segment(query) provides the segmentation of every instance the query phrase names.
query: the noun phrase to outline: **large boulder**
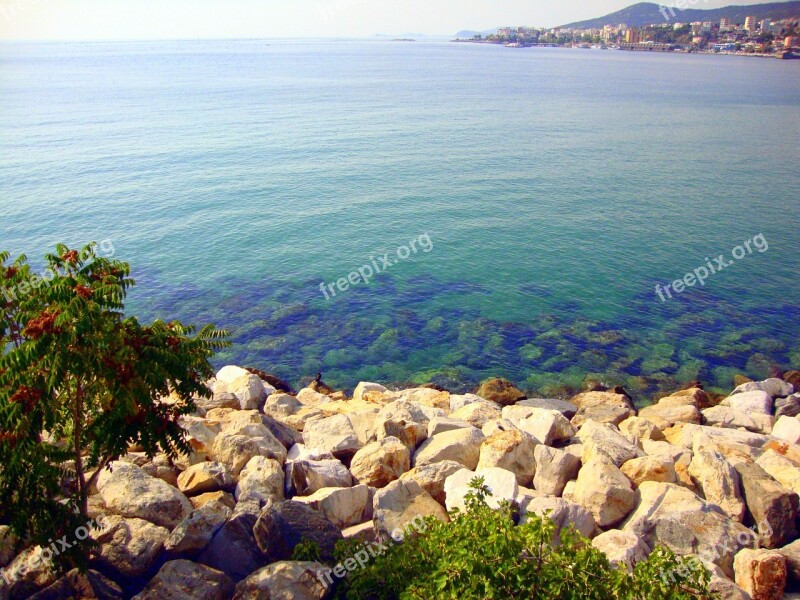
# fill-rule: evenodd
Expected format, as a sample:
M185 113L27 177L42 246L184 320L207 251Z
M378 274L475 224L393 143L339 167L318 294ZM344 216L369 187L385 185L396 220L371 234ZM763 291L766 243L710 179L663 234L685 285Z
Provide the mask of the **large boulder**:
M257 546L253 530L258 518L257 514L250 511L243 510L235 512L232 516L215 535L195 561L223 572L236 581L240 581L256 570L268 563Z
M771 432L773 436L791 444L800 444L800 421L797 417L781 416L775 423Z
M548 399L534 398L519 401L516 405L534 408L541 408L551 410L556 410L560 412L568 419L574 417L578 409L575 405L567 401L556 399Z
M203 550L232 515L232 510L221 501L217 500L206 504L200 508L194 510L174 529L164 543L164 548L170 556L194 556Z
M52 550L38 546L32 546L27 548L14 557L4 570L0 572L0 596L3 600L29 597L32 594L55 583L58 577L52 563L48 556L52 559ZM45 554L45 550L49 550L49 554Z
M239 402L239 406L242 410L259 409L264 403L268 395L278 390L272 387L267 388L259 377L237 366L225 366L217 374L214 386L214 396L217 397L226 394L233 394Z
M757 464L742 462L734 466L739 475L749 516L758 527L760 544L766 548L778 548L797 538L796 522L799 502L798 494L786 489Z
M800 588L800 539L776 550L785 558L789 581L793 584L795 588Z
M279 561L255 572L237 585L233 600L324 600L328 595L327 582L317 575L325 572L326 567L318 562Z
M705 559L721 567L728 578L733 578L733 558L740 548L753 546L755 539L751 531L722 513L718 507L703 500L691 491L676 484L653 482L643 482L637 490L637 506L620 529L635 533L652 548L660 544L667 547L677 554L685 556L698 552Z
M773 400L771 396L763 391L750 391L746 392L736 393L721 401L720 405L729 407L735 410L748 414L757 413L767 415L771 415L773 411Z
M282 464L286 461L287 451L284 445L278 440L262 425L253 425L252 428L258 428L260 435L254 437L249 431L241 434L234 434L227 432L220 433L215 440L212 450L212 454L216 461L224 463L233 476L238 478L241 471L254 456L261 456L276 460Z
M179 523L193 510L192 504L180 491L161 480L148 475L138 467L128 463L118 461L110 464L110 469L104 469L97 480L97 487L108 512L127 517L144 519L156 525L172 530Z
M592 546L604 553L612 565L621 566L632 572L636 563L647 560L650 550L646 543L637 535L629 531L609 530L592 539Z
M355 453L363 446L349 415L345 414L338 414L333 416L317 420L307 423L303 431L304 444L310 448L320 449L330 453L336 458L346 461L352 458Z
M548 517L556 526L553 542L559 545L561 532L564 528L572 527L584 537L591 538L597 533L597 526L590 511L576 503L561 498L551 497L532 497L522 504L520 524L524 524L534 515L543 518Z
M446 502L445 485L446 479L451 475L463 469L463 465L454 461L445 460L440 462L427 465L423 465L412 469L401 476L400 480L403 481L413 480L417 483L441 505L445 506Z
M527 433L517 430L512 430L494 434L490 437L486 438L480 448L480 454L477 469L496 467L507 470L515 474L518 485L530 486L536 473L536 460L535 456L536 440Z
M386 487L376 492L373 502L373 521L376 532L383 538L389 536L396 539L398 532L406 532L410 524L425 517L432 516L443 522L448 522L449 518L444 508L438 503L414 480L399 480L391 483Z
M405 472L410 469L410 453L408 447L395 437L388 437L366 445L355 454L351 462L350 469L353 478L360 483L377 488L382 488L398 478Z
M504 469L492 467L472 471L463 469L448 477L445 483L446 506L449 512L455 509L466 510L465 498L467 494L474 491L470 486L471 482L478 477L483 478L485 486L490 490L491 494L485 498L487 503L491 508L498 508L502 501L512 501L518 496L518 486L514 474Z
M792 384L777 378L771 378L764 381L758 382L748 382L738 386L733 390L732 395L756 391L764 392L774 399L791 395L795 391Z
M664 441L665 438L661 429L652 422L640 416L635 416L627 419L619 424L618 427L621 433L631 435L640 440L657 441Z
M573 423L580 426L589 420L593 420L593 416L597 417L597 422L611 422L618 423L627 418L636 414L634 404L627 395L610 391L591 391L578 394L569 401L577 407L578 411L573 419Z
M224 464L216 462L204 462L191 466L180 474L177 479L177 488L187 496L194 496L209 492L220 491L231 491L235 484L232 475L228 469Z
M264 413L278 419L294 415L304 406L296 397L283 392L276 392L268 397L265 402L263 409Z
M565 418L561 412L544 409L529 409L533 412L527 417L516 422L515 424L518 428L532 436L540 443L550 445L570 438L575 435L576 431L575 427Z
M298 496L294 497L293 501L301 503L319 512L339 528L342 529L362 523L367 518L371 508L370 504L371 500L370 491L368 485L358 485L347 488L323 488L311 495L302 497Z
M164 564L156 575L140 594L136 595L132 600L225 600L231 597L234 592L235 584L233 580L222 572L187 560L174 560Z
M462 420L473 426L480 429L489 421L501 418L501 407L497 403L486 401L482 401L469 404L451 413L449 418Z
M707 501L716 505L726 514L737 522L742 522L746 508L742 497L738 473L723 455L712 447L699 447L694 451L688 471L694 482L701 491Z
M267 563L290 559L295 546L302 541L315 542L320 550L320 558L325 561L333 560L335 544L343 538L339 528L321 513L300 502L288 500L268 503L263 509L253 530L256 542L266 559Z
M122 588L116 583L95 570L90 569L82 574L77 568L68 572L54 583L46 588L29 597L29 600L70 600L74 599L87 600L121 600L125 597ZM0 597L5 598L2 587L2 582L0 582Z
M449 417L438 417L438 416L431 419L428 424L427 437L430 438L437 434L457 429L464 429L474 427L466 421ZM486 422L495 422L496 420Z
M427 438L428 424L431 419L438 416L445 416L445 411L421 406L405 400L396 400L382 407L375 418L376 439L380 440L386 437L398 437L412 452Z
M689 423L698 424L702 423L702 417L701 413L694 405L688 404L664 404L658 403L658 404L642 408L639 412L639 417L646 419L662 429L674 426L677 423Z
M491 378L481 383L476 393L480 397L503 406L512 405L526 398L525 394L515 387L510 381L500 378Z
M353 393L353 400L357 402L370 401L371 398L383 396L382 395L389 390L380 384L367 382L360 382L356 387Z
M594 461L605 462L618 466L644 454L638 448L621 434L617 429L610 425L598 423L590 420L583 425L577 435L583 446L582 453L582 461L584 465Z
M166 528L155 525L151 522L137 518L123 518L114 514L103 519L102 529L91 532L91 537L99 544L98 561L104 566L125 577L137 577L143 575L156 561L170 533Z
M763 453L755 462L768 473L772 477L787 489L800 495L800 464L794 462L788 459L774 450L770 449Z
M342 462L337 459L326 459L322 460L300 460L287 462L285 469L285 496L290 497L296 495L304 496L312 494L320 489L328 487L350 487L353 483L352 475Z
M742 428L758 433L762 433L767 434L771 432L774 420L773 416L757 412L748 413L726 406L720 405L704 410L702 413L705 424L719 427L724 427L737 429Z
M418 448L413 458L414 467L449 460L458 462L468 469L473 470L477 467L480 455L480 448L485 438L482 432L474 427L443 432L428 439Z
M776 399L774 403L775 417L779 418L783 416L791 416L798 417L800 414L800 392L784 398Z
M534 454L536 463L536 471L533 480L534 490L548 495L561 496L567 483L577 477L581 464L580 459L572 453L565 450L557 449L542 445L535 446Z
M672 427L664 430L665 438L669 443L691 449L699 436L706 436L716 443L739 444L756 448L763 448L771 439L765 435L732 429L698 425L689 423L678 423Z
M280 500L284 499L284 469L278 461L261 456L253 456L240 473L238 483L235 490L235 497L238 502L244 499L255 499L263 504L274 499Z
M615 525L624 519L634 508L636 504L636 496L629 480L615 465L604 462L587 463L580 469L574 490L573 500L588 510L592 515L598 526L605 528Z
M736 556L734 562L735 582L755 600L781 600L785 591L787 578L787 571L785 558L779 552L772 550L760 550L743 549Z
M620 468L623 474L627 476L637 489L642 482L651 481L675 483L677 478L674 462L669 454L661 454L632 459L624 463Z

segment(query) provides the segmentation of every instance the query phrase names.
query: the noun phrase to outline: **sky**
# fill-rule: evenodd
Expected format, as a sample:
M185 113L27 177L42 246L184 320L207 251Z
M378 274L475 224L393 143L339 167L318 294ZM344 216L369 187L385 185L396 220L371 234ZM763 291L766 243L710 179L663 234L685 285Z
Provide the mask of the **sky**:
M410 33L450 36L461 30L485 30L503 26L520 25L553 27L569 22L604 16L633 4L637 0L0 0L0 39L59 40L128 40L250 38L366 37L376 34L401 34ZM688 0L692 8L715 8L732 4L757 4L764 0ZM667 0L666 4L673 5L675 0Z

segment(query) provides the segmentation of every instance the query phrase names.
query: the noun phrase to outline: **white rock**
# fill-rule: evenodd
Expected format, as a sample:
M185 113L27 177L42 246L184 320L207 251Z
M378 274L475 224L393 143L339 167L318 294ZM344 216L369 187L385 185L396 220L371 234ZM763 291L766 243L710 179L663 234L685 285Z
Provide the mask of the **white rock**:
M447 477L463 469L462 465L454 461L445 460L441 462L421 466L412 469L401 476L401 480L413 479L441 505L445 507L446 501L446 497L444 487Z
M769 434L772 429L774 418L770 415L757 412L751 412L747 413L727 406L720 405L703 410L702 412L705 424L719 427L736 428L734 429L743 428L758 433Z
M394 437L390 437L368 444L356 453L351 462L350 470L355 480L362 484L377 488L384 487L410 469L410 453L407 447L398 439Z
M233 600L258 600L262 599L279 600L324 600L329 594L329 584L324 575L331 570L320 563L312 562L278 561L251 574L237 585ZM335 581L336 577L331 577L331 582Z
M458 429L472 428L474 426L465 420L449 417L433 417L428 423L427 433L426 438L430 438L437 434Z
M250 499L265 503L270 500L284 500L284 469L278 461L262 456L253 456L240 473L238 483L235 490L235 496L236 500Z
M234 592L235 584L233 580L222 572L188 560L174 560L164 564L156 575L142 592L131 600L221 600L231 597Z
M636 563L647 560L650 550L646 543L637 535L629 531L610 530L599 535L592 540L592 546L604 553L612 564L625 567L631 573Z
M800 444L800 421L797 417L785 416L781 416L775 424L772 430L772 435L791 444Z
M638 448L621 434L614 426L607 424L601 424L589 419L581 428L577 436L583 445L582 461L584 465L598 460L619 466L626 462L643 454Z
M742 522L746 508L742 495L739 480L739 476L733 467L721 453L710 447L700 447L695 451L688 471L707 501L718 506L727 515L738 522Z
M211 540L216 532L222 527L232 514L232 510L221 501L217 500L206 503L200 508L193 510L172 532L164 543L165 550L172 555L193 555L202 551Z
M636 488L645 481L656 481L674 483L678 480L675 469L675 464L670 455L666 454L642 457L630 460L623 464L620 469L631 481Z
M311 495L302 497L298 496L291 500L305 504L325 515L331 522L341 529L364 522L367 506L370 499L370 492L367 485L357 485L349 488L322 488Z
M568 439L575 435L576 430L570 422L561 412L553 410L534 408L532 414L516 423L517 427L533 436L536 440L546 445L551 445L556 442Z
M778 378L772 378L759 382L748 382L741 385L734 389L731 395L756 391L762 391L767 393L772 399L791 395L794 391L793 385Z
M605 528L616 524L623 520L634 508L636 504L636 495L633 490L630 480L613 464L597 462L583 465L579 472L574 491L574 501L587 509L592 515L599 526Z
M533 497L521 506L521 517L520 524L527 522L532 514L543 518L547 516L556 524L556 530L554 537L554 543L560 543L560 536L562 529L571 526L584 537L591 538L596 534L597 526L591 513L585 508L576 503L561 498L551 497Z
M150 522L139 518L127 519L113 515L103 519L103 529L91 532L91 537L100 544L99 558L100 562L127 577L136 577L142 575L153 565L164 545L169 535L169 531Z
M382 394L388 391L384 386L376 383L364 382L360 382L356 387L353 393L353 401L364 401L368 400L364 397L365 393L373 393Z
M277 418L287 417L296 414L304 405L295 397L282 392L277 392L272 394L267 398L263 408L263 412Z
M736 583L755 600L780 600L783 596L786 587L787 577L787 569L785 557L775 550L760 550L742 549L735 557L734 563L735 579Z
M328 402L332 399L329 397L310 388L303 388L298 393L296 397L299 402L306 406L312 406Z
M338 459L318 460L320 461L310 460L293 461L285 465L285 484L286 496L297 495L310 495L320 489L327 487L349 487L353 483L350 471Z
M463 469L450 476L446 479L444 488L446 497L446 505L449 512L457 508L463 511L466 510L465 498L466 494L473 490L468 485L477 477L484 477L484 483L491 491L492 495L485 498L488 505L495 510L503 500L510 501L514 500L518 493L518 487L514 474L504 469L496 468L483 468L476 471Z
M284 465L288 450L263 426L255 426L264 430L258 433L263 434L256 437L244 434L231 434L224 432L218 435L214 443L212 454L215 460L226 465L233 476L237 477L246 464L255 456L261 456L274 459Z
M481 445L485 438L480 430L473 428L446 431L426 440L417 450L413 458L414 467L449 460L453 460L472 470L476 468L479 460Z
M796 493L800 494L800 465L788 459L784 456L775 451L770 449L757 459L756 463L760 466L772 477L782 485L788 489Z
M524 486L530 486L536 473L536 460L535 456L536 440L528 434L518 430L511 430L498 433L485 439L480 449L480 456L477 469L495 467L502 468L515 474L518 484Z
M346 414L339 414L330 417L307 423L303 432L303 439L305 446L329 452L339 459L350 459L362 446L350 417Z
M241 410L258 409L263 403L268 395L275 392L275 388L265 386L259 377L237 366L225 366L217 373L214 391L215 396L225 393L233 393L239 401Z
M126 517L140 518L171 530L181 522L193 509L191 502L180 491L161 480L150 476L134 465L118 461L110 464L111 470L104 469L97 481L97 488L108 511Z
M536 471L533 484L536 491L553 496L561 496L568 482L576 478L581 465L580 458L568 451L541 445L537 445L534 451L536 463Z
M177 479L178 489L188 496L193 496L208 492L212 492L220 490L228 491L234 487L234 481L229 470L224 464L216 462L204 462L190 467L180 474Z
M303 444L294 444L288 451L287 458L287 462L299 460L325 460L334 458L332 454L323 450L309 448Z
M449 418L463 420L471 425L480 429L489 421L501 418L501 408L498 404L488 401L482 401L469 404L451 413Z
M470 404L478 402L486 402L483 398L474 394L466 394L462 395L450 395L450 411L454 412Z
M414 480L399 480L391 483L386 487L376 492L373 501L374 516L373 520L376 532L382 537L389 536L396 540L412 533L415 529L419 532L424 517L432 516L443 522L448 522L449 518L444 508L439 504Z

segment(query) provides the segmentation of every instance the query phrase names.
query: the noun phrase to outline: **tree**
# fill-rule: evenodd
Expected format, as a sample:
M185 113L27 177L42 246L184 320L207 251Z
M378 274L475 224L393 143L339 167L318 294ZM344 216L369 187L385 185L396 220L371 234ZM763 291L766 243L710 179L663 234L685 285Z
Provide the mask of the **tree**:
M193 397L208 397L211 393L202 382L214 375L209 360L217 349L228 345L227 333L208 325L197 331L178 322L141 325L136 318L123 315L125 295L133 283L129 264L96 256L94 244L77 251L59 244L55 253L45 256L48 267L40 277L32 274L25 255L8 265L9 253L0 253L0 523L8 524L17 537L44 546L88 523L88 492L103 469L135 443L150 457L162 452L171 458L191 451L178 418L195 410ZM78 544L59 556L60 566L84 564L86 544Z

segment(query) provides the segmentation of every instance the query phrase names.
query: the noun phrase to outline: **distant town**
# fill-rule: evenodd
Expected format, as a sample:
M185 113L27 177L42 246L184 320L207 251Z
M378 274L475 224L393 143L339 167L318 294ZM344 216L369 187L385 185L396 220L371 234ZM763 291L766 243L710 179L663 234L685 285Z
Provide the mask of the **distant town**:
M659 52L690 52L758 56L782 58L800 58L800 19L794 18L777 21L747 17L743 23L734 23L729 19L723 18L718 22L705 22L653 24L637 28L625 24L607 25L601 29L593 28L567 28L505 27L488 36L476 35L472 38L455 40L476 43L502 44L509 47L568 47Z

